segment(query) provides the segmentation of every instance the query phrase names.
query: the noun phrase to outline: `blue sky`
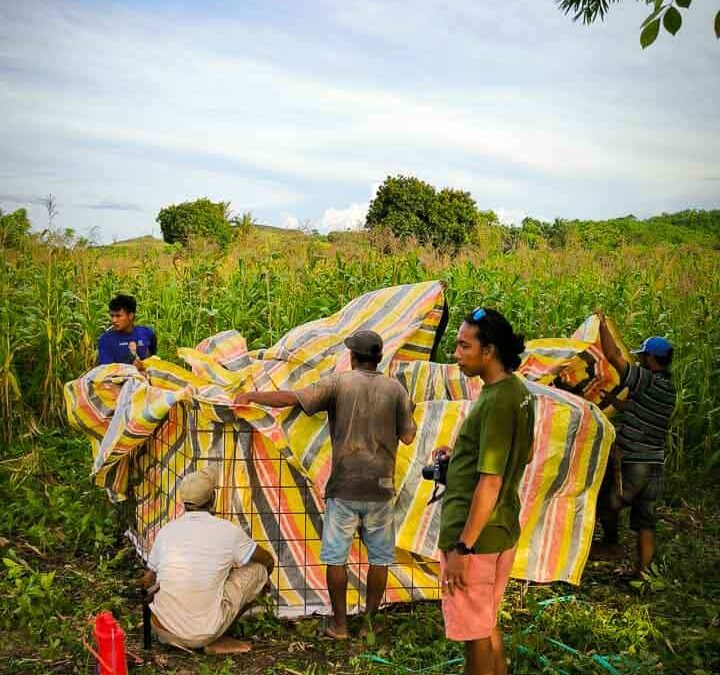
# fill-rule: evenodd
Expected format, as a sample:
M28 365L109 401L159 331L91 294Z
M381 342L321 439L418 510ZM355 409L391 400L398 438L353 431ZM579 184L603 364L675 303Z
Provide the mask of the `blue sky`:
M637 36L648 8L630 0L613 7L605 22L584 28L556 10L553 0L508 0L493 3L464 0L265 2L54 2L0 0L0 209L27 207L38 228L47 222L38 198L52 192L60 203L56 224L109 241L160 232L153 219L162 206L204 196L230 202L236 212L251 211L259 220L284 227L305 223L324 231L358 225L376 188L388 174L413 174L435 185L469 189L481 209L495 209L504 221L519 221L523 216L601 218L633 213L639 217L686 208L720 208L720 45L711 31L716 2L697 0L685 15L685 24L675 39L664 33L650 49L640 50Z

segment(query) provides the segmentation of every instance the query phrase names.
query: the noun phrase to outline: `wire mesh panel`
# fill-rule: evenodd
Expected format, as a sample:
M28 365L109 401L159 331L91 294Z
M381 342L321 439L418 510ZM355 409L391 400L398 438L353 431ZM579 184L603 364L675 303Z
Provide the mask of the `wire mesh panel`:
M242 419L212 420L203 415L195 405L183 403L174 407L167 419L130 462L130 494L128 502L128 535L145 561L161 527L184 512L178 489L183 476L202 468L211 467L217 479L214 514L240 525L256 543L272 553L277 563L271 578L271 595L281 616L298 616L330 612L330 602L325 579L325 565L319 560L324 506L321 494L300 468ZM389 571L384 602L403 602L439 598L439 562L397 549L397 562ZM364 603L368 567L367 552L360 535L356 532L347 565L348 577L347 605L349 614L360 611Z

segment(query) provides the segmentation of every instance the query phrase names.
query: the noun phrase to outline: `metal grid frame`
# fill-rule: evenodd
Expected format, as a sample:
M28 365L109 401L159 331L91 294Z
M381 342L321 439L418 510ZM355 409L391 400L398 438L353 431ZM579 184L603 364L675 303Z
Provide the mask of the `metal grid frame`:
M330 613L330 605L325 579L325 565L319 562L320 536L322 519L323 501L309 480L280 455L270 459L258 457L253 447L252 435L256 433L248 423L232 419L233 423L201 421L197 406L181 404L174 407L166 420L130 459L128 499L123 509L128 536L141 556L162 526L183 511L176 489L182 476L204 466L214 466L221 481L217 491L214 515L237 522L255 542L270 552L277 562L271 577L271 597L276 613L286 616L307 616L314 613ZM405 583L400 583L394 573L398 571L399 565L390 566L383 604L391 601L394 589L409 592L410 601L425 600L427 591L439 592L439 580L431 586L420 585L415 573L420 568L439 577L439 563L412 553L405 553L403 563ZM348 564L348 584L347 607L349 615L361 611L365 597L365 581L368 567L367 552L359 531L355 535ZM303 511L288 510L282 494L285 488L301 489ZM210 453L202 453L199 444L184 442L178 433L177 416L182 416L182 426L191 437L209 438ZM163 500L162 517L151 522L146 506L155 500ZM302 515L302 529L292 537L283 536L283 530L288 531L287 518L294 523ZM250 511L245 514L241 505L241 491L251 490ZM281 594L290 590L300 596L300 603L288 604ZM234 482L238 475L248 476L248 485L239 485ZM308 550L316 548L318 562L309 561ZM257 519L263 520L265 532L258 532ZM233 483L225 484L226 477L231 477ZM239 464L245 468L237 472Z

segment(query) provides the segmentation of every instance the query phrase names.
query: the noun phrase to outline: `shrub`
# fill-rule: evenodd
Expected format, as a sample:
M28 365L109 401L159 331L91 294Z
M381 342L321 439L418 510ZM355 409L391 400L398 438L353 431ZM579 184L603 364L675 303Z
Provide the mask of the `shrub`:
M438 193L434 187L417 178L401 176L388 177L380 187L369 208L365 226L372 230L387 228L396 236L404 239L412 237L423 244L429 244L436 248L456 250L468 242L479 221L479 214L474 201L468 192L448 188L444 188Z
M211 239L217 242L221 248L225 248L232 238L232 227L228 220L229 202L213 202L205 198L190 202L184 202L178 205L171 205L160 210L156 220L160 225L164 241L171 244L177 242L186 247L192 238L203 240Z

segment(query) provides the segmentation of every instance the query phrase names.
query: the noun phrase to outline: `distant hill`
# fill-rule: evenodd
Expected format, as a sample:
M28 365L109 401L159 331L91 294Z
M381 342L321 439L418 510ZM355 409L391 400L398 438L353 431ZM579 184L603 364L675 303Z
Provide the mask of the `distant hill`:
M276 226L265 224L256 224L253 226L259 230L264 231L280 234L305 234L300 230L289 228L284 228Z
M543 239L552 247L561 247L573 240L588 248L608 249L624 244L648 246L690 244L715 247L720 246L720 210L687 210L673 214L663 213L640 221L633 215L605 220L555 219L553 223L537 220L529 217L524 219L520 228L508 228L509 239L524 242L534 248Z
M542 239L553 247L562 247L572 238L587 248L603 248L614 247L624 243L649 246L691 244L720 247L720 210L687 210L671 214L664 213L641 221L632 215L605 220L556 219L553 223L545 222L528 217L524 219L521 227L502 226L506 239L525 242L534 248ZM114 242L99 248L150 249L160 249L167 246L163 240L148 235ZM266 234L271 241L277 238L296 240L308 236L304 231L265 224L254 224L254 228L258 234ZM338 232L330 234L333 241L351 233Z
M116 241L108 245L102 247L102 248L109 247L144 247L161 248L165 246L165 242L161 239L156 238L151 235L143 235L145 236Z
M145 248L162 248L167 245L163 240L150 235L143 236L116 241L110 244L100 246L99 248L136 248L140 247ZM300 230L280 227L264 224L255 224L254 228L260 232L275 235L295 237L299 237L307 236Z

